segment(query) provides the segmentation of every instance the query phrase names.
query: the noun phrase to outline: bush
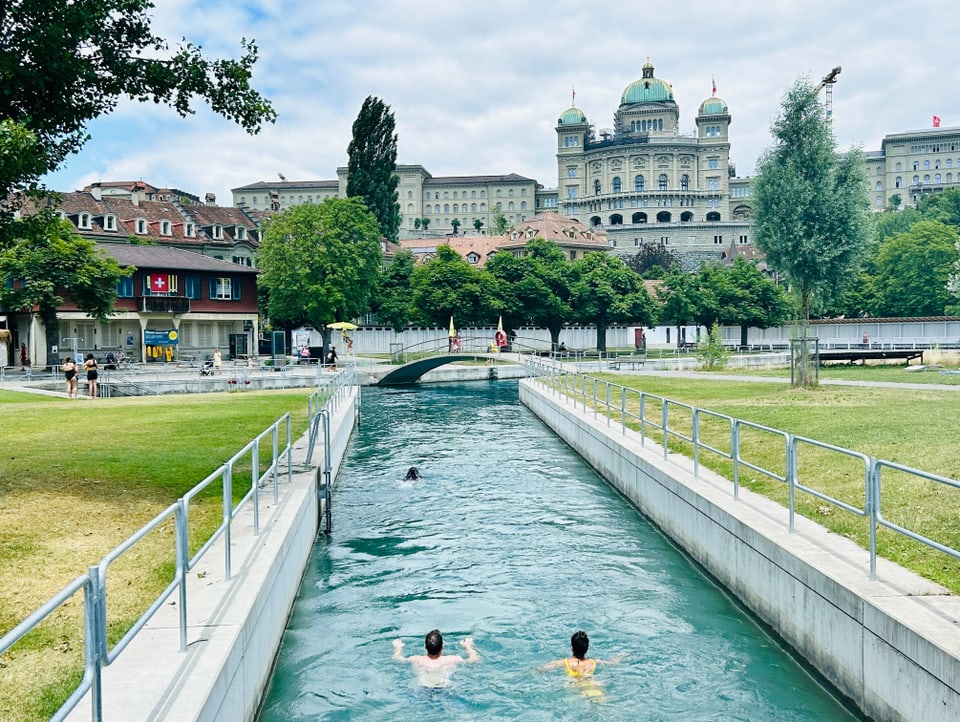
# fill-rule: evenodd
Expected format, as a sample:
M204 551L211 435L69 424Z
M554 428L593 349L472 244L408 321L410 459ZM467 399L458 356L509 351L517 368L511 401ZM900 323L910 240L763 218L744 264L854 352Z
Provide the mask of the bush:
M715 323L711 328L708 334L697 342L696 353L701 369L711 371L726 368L728 353L722 342L719 326Z

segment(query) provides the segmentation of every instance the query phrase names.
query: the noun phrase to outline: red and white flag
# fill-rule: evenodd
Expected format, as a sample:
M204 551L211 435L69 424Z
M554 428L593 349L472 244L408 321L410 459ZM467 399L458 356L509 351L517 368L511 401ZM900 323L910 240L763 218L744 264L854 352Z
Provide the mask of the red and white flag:
M715 79L712 75L712 95L716 96L717 89L715 81Z
M168 278L164 275L150 275L150 290L154 292L167 292L169 289Z
M941 119L938 115L934 115L932 120L933 122L933 127L937 128L940 127L941 123Z

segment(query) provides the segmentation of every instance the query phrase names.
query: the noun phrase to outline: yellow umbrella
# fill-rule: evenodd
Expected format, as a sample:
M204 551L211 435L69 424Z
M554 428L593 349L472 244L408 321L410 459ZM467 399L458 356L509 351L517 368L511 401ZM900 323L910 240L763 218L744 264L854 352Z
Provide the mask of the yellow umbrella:
M353 323L347 322L335 322L325 325L329 329L355 330L359 327Z
M454 325L454 319L452 315L451 315L448 335L451 337L454 337L458 334Z

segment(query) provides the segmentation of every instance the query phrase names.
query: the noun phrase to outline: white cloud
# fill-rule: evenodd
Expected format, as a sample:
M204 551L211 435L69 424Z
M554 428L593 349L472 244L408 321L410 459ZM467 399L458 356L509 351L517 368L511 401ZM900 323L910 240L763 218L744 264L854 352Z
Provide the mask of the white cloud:
M600 0L591 4L562 0L546 5L528 0L428 3L411 0L362 0L307 3L258 0L165 0L156 7L155 31L175 43L184 36L213 56L237 56L241 37L255 38L262 56L255 69L254 85L273 101L280 118L256 136L249 136L203 107L186 119L153 104L122 103L115 113L89 125L93 137L83 151L47 181L54 189L69 190L93 179L118 180L137 178L202 194L212 190L222 204L230 203L229 189L282 173L289 179L334 179L337 166L346 164L352 122L366 96L377 95L390 105L396 117L400 163L420 163L435 175L520 173L553 188L557 184L555 123L576 89L576 103L598 128L610 127L622 90L638 77L649 55L658 77L671 83L681 110L681 131L692 131L699 103L710 95L711 77L731 109L731 154L740 175L752 174L757 157L769 143L769 127L786 88L801 74L817 80L838 64L844 67L833 93L834 127L839 145L878 149L884 134L930 126L932 114L940 115L945 126L960 124L956 92L960 73L954 42L945 21L954 11L946 0L909 5L882 0L867 5L843 0L788 3L748 0L725 4L689 0L655 6Z

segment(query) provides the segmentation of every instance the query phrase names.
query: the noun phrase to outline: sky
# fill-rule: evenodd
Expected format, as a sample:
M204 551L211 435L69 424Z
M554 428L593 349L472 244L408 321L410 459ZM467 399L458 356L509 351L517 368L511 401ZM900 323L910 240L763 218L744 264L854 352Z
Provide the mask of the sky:
M207 57L240 57L240 38L254 38L260 50L252 84L275 104L278 120L253 136L197 103L195 114L182 118L166 106L123 100L115 111L90 123L88 144L44 181L54 190L70 192L94 181L143 180L156 186L177 188L200 196L213 191L219 205L231 205L231 189L259 181L336 179L336 167L346 165L352 125L366 96L382 98L395 114L399 164L420 164L434 176L518 174L556 188L557 117L574 101L598 131L611 126L623 90L640 76L648 57L658 78L671 84L680 110L680 132L693 133L699 103L712 95L712 83L731 111L731 158L740 176L753 175L759 155L770 145L769 126L778 114L784 93L800 76L816 82L838 65L843 68L833 89L833 125L838 147L880 150L883 135L932 127L933 115L960 129L960 49L954 31L960 11L953 0L832 0L733 0L727 3L678 0L667 3L600 0L486 0L434 2L403 0L155 0L153 31L175 44L183 38L202 46Z

